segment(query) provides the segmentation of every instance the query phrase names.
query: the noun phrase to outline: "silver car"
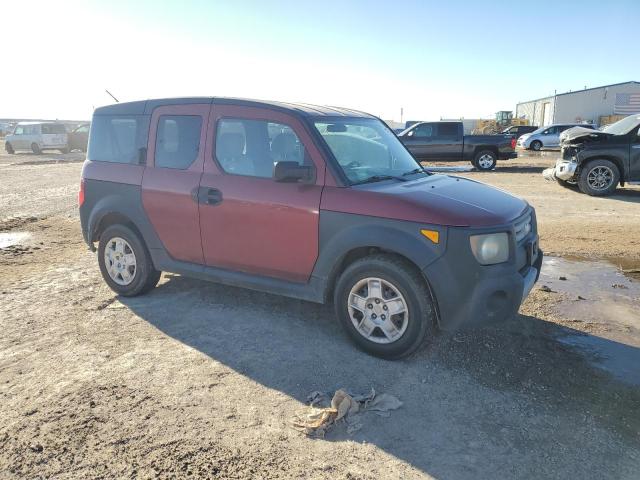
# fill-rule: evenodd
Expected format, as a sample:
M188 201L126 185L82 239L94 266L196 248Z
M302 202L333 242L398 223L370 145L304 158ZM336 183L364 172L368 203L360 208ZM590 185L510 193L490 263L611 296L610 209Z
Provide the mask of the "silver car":
M67 130L63 124L52 122L20 122L15 127L12 133L5 137L5 149L7 153L12 154L20 150L29 150L36 154L40 154L44 150L58 150L65 154L69 152Z
M528 134L525 134L518 138L517 142L517 146L523 148L538 151L544 148L557 148L560 144L560 134L566 130L573 127L578 126L589 128L594 128L593 125L587 124L572 123L570 124L554 124L542 127Z

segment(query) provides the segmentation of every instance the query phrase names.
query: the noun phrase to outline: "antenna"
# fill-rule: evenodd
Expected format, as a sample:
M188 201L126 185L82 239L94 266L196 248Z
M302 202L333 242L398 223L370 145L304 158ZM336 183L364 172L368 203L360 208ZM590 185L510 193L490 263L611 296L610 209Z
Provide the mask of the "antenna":
M119 100L110 92L108 91L110 90L105 89L105 92L114 99L116 103L119 103Z

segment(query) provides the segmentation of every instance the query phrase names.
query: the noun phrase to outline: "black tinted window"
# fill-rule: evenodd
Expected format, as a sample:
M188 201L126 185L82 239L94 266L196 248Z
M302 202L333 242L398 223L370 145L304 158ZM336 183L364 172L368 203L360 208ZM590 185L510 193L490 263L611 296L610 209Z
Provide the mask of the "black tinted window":
M67 133L66 130L65 126L61 124L42 124L41 129L41 133L44 134L62 134Z
M122 163L139 163L140 155L140 148L146 147L148 131L148 117L138 115L124 116L100 115L94 117L90 131L90 135L87 158L92 161L100 161Z
M307 158L304 146L290 126L264 120L234 119L221 119L218 123L217 128L215 156L222 169L227 173L268 178L272 177L274 163L281 161L293 161L301 165L310 162Z
M457 138L458 134L458 124L452 123L442 123L438 125L438 138Z
M202 123L202 117L182 115L172 116L164 115L159 118L156 138L155 161L155 166L159 167L179 169L187 169L197 157L199 149Z

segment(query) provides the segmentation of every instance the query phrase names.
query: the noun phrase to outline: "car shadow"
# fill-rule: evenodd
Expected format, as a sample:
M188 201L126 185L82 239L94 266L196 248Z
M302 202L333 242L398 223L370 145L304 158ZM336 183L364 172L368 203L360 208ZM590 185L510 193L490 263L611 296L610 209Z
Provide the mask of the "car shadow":
M260 384L283 393L303 403L310 392L318 390L330 393L342 387L354 392L368 392L371 388L397 396L405 404L387 419L366 413L363 429L350 436L343 424L333 429L322 442L348 440L370 443L438 479L538 477L580 477L579 472L608 471L614 477L626 454L620 445L637 445L640 422L636 411L640 401L640 388L620 381L592 362L597 361L558 339L565 335L582 333L530 316L521 315L511 323L498 327L441 334L408 359L393 362L371 357L355 349L334 319L332 307L166 274L164 283L147 296L119 299L126 307L161 331ZM620 344L628 361L640 362L640 349ZM527 464L536 466L537 472L520 470ZM549 463L540 465L539 459L545 459Z

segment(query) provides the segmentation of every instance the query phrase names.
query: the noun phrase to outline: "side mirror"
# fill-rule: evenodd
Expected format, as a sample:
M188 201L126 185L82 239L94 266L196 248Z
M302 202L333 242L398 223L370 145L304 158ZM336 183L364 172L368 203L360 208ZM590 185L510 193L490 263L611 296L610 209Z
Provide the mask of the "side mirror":
M313 166L304 165L300 165L296 162L292 161L280 161L274 164L273 179L278 182L296 182L301 181L304 183L312 183L315 179L315 170Z

